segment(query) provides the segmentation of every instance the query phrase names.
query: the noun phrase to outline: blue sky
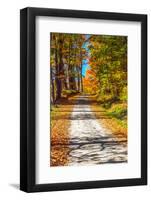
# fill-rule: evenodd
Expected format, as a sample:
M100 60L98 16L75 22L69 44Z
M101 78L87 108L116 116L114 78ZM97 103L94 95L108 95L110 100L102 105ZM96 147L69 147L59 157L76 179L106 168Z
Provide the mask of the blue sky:
M90 67L88 64L88 62L85 58L82 62L82 76L84 77L86 74L87 69L91 68Z
M82 76L84 77L86 74L87 69L91 68L90 67L88 64L88 60L84 59L83 58L82 65ZM89 48L87 47L88 43L89 42L85 42L83 46L84 49L85 47L86 51L90 52L89 51ZM87 39L92 35L86 35L86 39Z

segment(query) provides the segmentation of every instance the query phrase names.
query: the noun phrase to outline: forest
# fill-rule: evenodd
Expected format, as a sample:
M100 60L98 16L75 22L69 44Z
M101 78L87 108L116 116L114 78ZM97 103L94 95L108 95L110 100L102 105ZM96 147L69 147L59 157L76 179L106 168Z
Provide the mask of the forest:
M127 101L127 37L123 36L117 36L95 35L74 34L62 33L51 33L51 57L50 61L51 77L51 101L53 105L62 97L64 97L74 93L83 92L95 95L98 100L105 105L117 101ZM83 63L87 59L88 67L85 74L82 73Z
M83 86L82 67L82 62L85 57L86 59L87 53L84 47L83 49L83 44L85 41L85 35L75 34L74 34L51 33L51 58L50 62L51 68L50 66L51 72L51 102L54 104L62 97L78 92L83 92Z
M125 36L102 35L84 34L54 33L50 33L50 118L51 156L50 165L55 166L73 165L79 163L85 164L90 162L95 164L113 162L127 162L127 75L127 37ZM103 148L105 152L110 152L105 155L99 150L102 149L102 143L101 138L108 138L108 140L114 140L120 144L109 143L111 144ZM86 146L77 145L82 143L88 145ZM96 147L96 142L101 142ZM73 145L76 142L77 147Z

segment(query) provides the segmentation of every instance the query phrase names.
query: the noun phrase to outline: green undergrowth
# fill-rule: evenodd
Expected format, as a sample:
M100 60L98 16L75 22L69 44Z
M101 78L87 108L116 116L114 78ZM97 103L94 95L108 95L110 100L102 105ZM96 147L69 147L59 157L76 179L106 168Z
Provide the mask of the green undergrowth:
M111 117L115 118L120 125L125 128L127 128L127 104L125 103L113 103L110 108L106 109L106 114Z
M110 117L115 119L122 127L127 128L127 103L124 98L124 101L123 99L119 99L110 95L105 95L101 97L99 97L98 96L97 101L103 109L105 111L106 115Z

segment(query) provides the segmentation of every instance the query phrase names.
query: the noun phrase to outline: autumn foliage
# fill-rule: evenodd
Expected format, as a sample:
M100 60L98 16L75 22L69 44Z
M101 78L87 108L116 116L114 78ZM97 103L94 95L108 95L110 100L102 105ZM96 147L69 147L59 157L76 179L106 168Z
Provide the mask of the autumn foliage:
M68 129L70 125L70 118L73 107L77 102L73 97L79 94L90 95L92 110L94 110L96 117L100 119L101 123L103 122L105 126L113 131L118 138L126 140L127 138L127 36L121 36L99 35L80 34L58 33L50 33L50 97L51 109L50 113L51 123L50 133L51 141L51 166L67 165L67 154L69 153L69 149L65 145L69 144L69 136ZM84 66L84 60L88 61L87 62L85 73L83 72ZM61 144L61 148L57 147Z

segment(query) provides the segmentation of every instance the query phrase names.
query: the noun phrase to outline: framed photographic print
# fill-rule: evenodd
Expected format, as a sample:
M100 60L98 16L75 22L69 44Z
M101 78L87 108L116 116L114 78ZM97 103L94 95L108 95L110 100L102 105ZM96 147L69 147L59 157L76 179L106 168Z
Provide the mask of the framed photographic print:
M147 185L147 16L142 14L109 13L105 12L84 11L40 8L26 8L21 10L20 15L20 128L20 189L27 192L33 192L78 189L141 185Z

